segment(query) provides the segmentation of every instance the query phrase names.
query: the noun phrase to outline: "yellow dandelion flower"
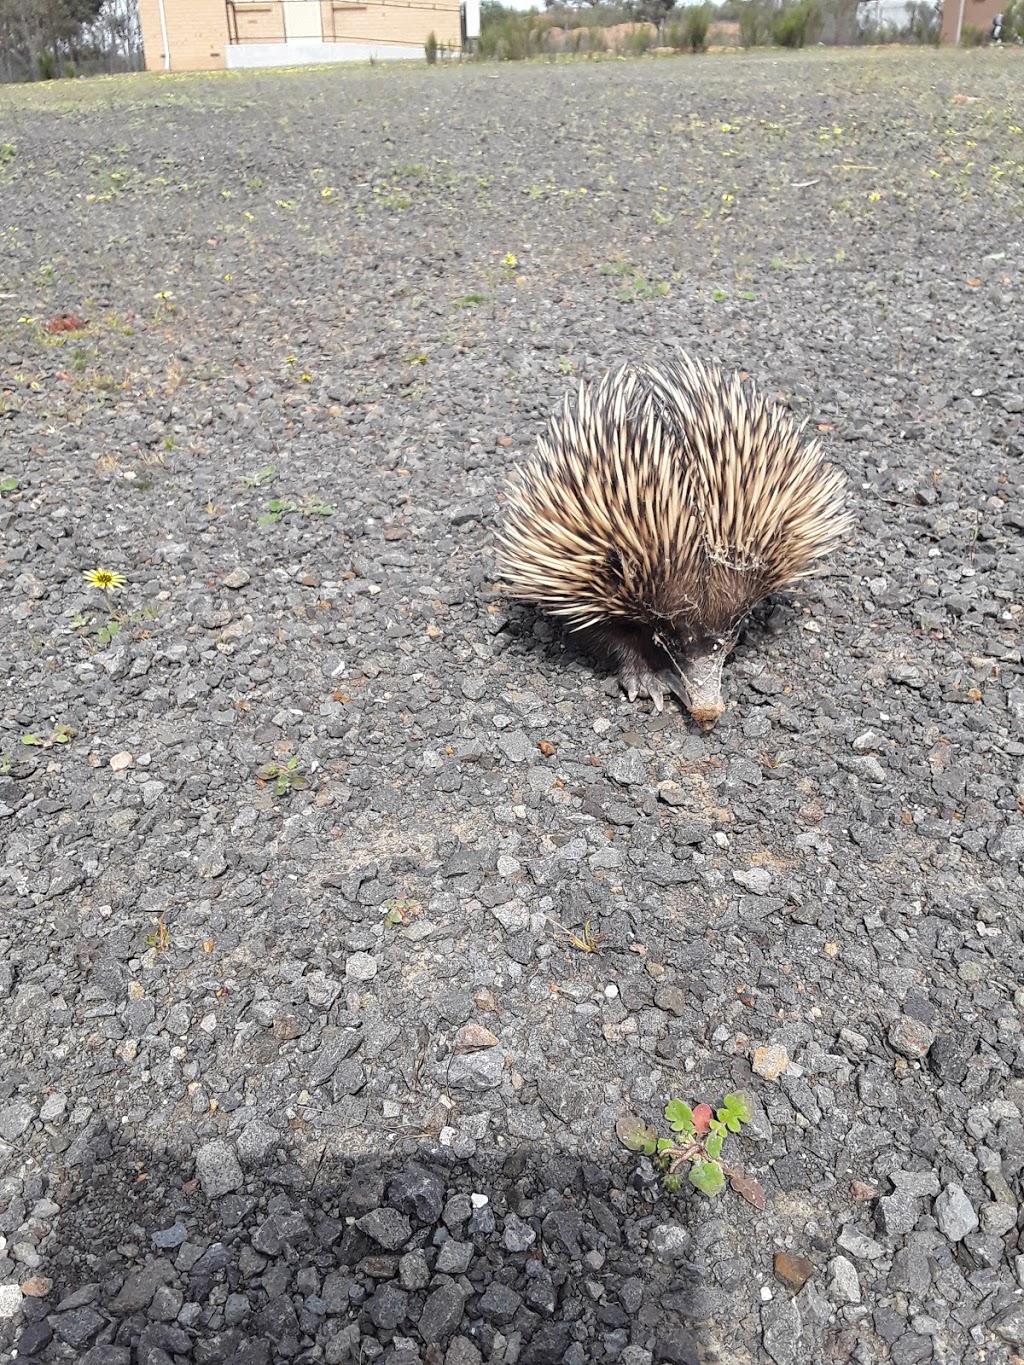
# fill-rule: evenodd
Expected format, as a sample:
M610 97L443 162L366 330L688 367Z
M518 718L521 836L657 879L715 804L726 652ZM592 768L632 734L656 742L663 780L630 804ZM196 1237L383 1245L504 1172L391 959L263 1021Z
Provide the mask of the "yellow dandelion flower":
M83 575L90 585L108 594L124 587L127 579L121 574L101 568L85 571Z
M507 253L503 259L503 264L509 268L513 268L518 264L517 257L511 253Z

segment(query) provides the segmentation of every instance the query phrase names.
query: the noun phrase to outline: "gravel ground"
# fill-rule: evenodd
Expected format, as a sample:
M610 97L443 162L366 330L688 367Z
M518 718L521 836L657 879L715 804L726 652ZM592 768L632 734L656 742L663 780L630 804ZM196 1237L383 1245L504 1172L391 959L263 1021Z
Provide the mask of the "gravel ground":
M1024 1343L1024 1114L1022 608L1024 59L1018 52L893 52L127 79L7 92L1 129L0 468L6 692L2 708L0 986L0 1359L143 1365L384 1360L388 1364L885 1361L1011 1363ZM494 593L491 540L502 480L576 377L677 344L750 372L814 423L852 480L859 532L828 572L752 629L727 668L729 711L712 734L623 699L604 670ZM735 1153L767 1190L768 1207L664 1192L649 1163L618 1148L613 1126L624 1110L654 1121L672 1096L713 1102L746 1087L756 1112ZM82 575L100 566L127 580L109 603ZM574 947L588 923L600 951Z

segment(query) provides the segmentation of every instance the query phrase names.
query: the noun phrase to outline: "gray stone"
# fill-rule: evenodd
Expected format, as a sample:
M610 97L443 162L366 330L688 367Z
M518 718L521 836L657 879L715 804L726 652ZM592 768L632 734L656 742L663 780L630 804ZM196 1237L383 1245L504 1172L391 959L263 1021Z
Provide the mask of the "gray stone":
M507 1250L514 1253L527 1251L536 1240L536 1233L527 1223L514 1213L510 1213L504 1220L503 1231L503 1244Z
M157 1289L150 1305L148 1314L151 1319L162 1322L171 1322L177 1319L183 1303L183 1294L177 1287L165 1284L160 1284Z
M344 1327L329 1340L325 1349L324 1358L327 1365L358 1365L361 1353L360 1341L361 1335L358 1324L352 1323Z
M380 1245L389 1250L397 1250L408 1242L412 1234L412 1228L408 1217L394 1208L384 1207L373 1211L357 1221L357 1227Z
M1017 1222L1017 1207L1000 1202L994 1202L983 1205L981 1211L981 1227L985 1233L999 1237L1003 1236L1014 1228Z
M364 982L374 979L378 972L378 962L371 954L359 951L350 955L346 961L345 968L346 977L350 980Z
M882 1197L878 1203L878 1214L882 1227L889 1238L902 1237L914 1229L920 1214L920 1208L917 1199L898 1189L895 1194Z
M309 1087L316 1088L332 1078L339 1066L356 1052L364 1040L362 1030L348 1028L336 1030L330 1027L324 1031L324 1040L319 1048L310 1055L308 1077Z
M979 1225L978 1215L961 1185L951 1181L935 1200L934 1211L939 1228L947 1239L955 1243L960 1241L969 1233L977 1229Z
M250 1121L239 1133L236 1139L237 1155L242 1166L251 1167L264 1163L274 1152L283 1139L274 1127L264 1119L257 1118Z
M567 1123L584 1116L588 1109L584 1091L566 1075L543 1075L538 1081L538 1093L545 1106L557 1117Z
M461 1320L464 1306L463 1290L456 1284L449 1281L441 1284L427 1299L418 1323L420 1334L427 1345L443 1344L452 1336Z
M474 1244L467 1242L460 1242L450 1239L442 1244L438 1252L436 1267L437 1273L456 1275L464 1274L468 1271L475 1252Z
M248 1320L251 1314L251 1306L246 1295L239 1293L230 1293L227 1298L224 1305L224 1319L228 1328L238 1326Z
M684 1258L692 1240L690 1233L678 1223L664 1223L654 1227L648 1235L650 1249L658 1260L667 1263L671 1263Z
M38 1117L44 1122L54 1122L64 1114L67 1108L67 1098L63 1093L53 1092L44 1098Z
M1007 1308L993 1319L990 1325L993 1331L1005 1341L1015 1346L1024 1346L1024 1301L1018 1301Z
M23 1328L17 1342L18 1354L17 1359L30 1358L35 1356L51 1343L53 1336L53 1331L48 1321L44 1318L27 1324Z
M440 1217L444 1204L444 1187L439 1179L420 1167L412 1167L394 1179L388 1187L387 1199L390 1206L424 1223L436 1223Z
M369 1301L368 1307L369 1315L375 1326L383 1330L393 1330L403 1322L407 1314L409 1297L407 1293L392 1282L386 1282L379 1287Z
M149 1307L158 1288L172 1280L175 1273L170 1263L160 1258L129 1274L121 1289L108 1304L110 1311L120 1316L126 1316Z
M759 896L767 895L771 889L772 879L770 871L762 867L754 867L747 870L733 870L732 874L734 881L753 894Z
M889 1358L892 1365L922 1365L935 1359L932 1340L929 1335L906 1332L891 1345Z
M26 1101L17 1100L0 1107L0 1139L12 1144L29 1128L35 1118L35 1111L34 1106Z
M50 1318L51 1325L58 1338L74 1349L80 1349L93 1339L105 1325L106 1319L90 1306L75 1307L68 1312L59 1312Z
M896 1051L913 1060L919 1060L926 1056L935 1040L935 1033L919 1020L908 1016L902 1016L891 1025L888 1035L890 1043Z
M921 1172L895 1171L889 1176L896 1189L909 1195L923 1197L934 1196L939 1193L940 1186L937 1174L932 1170Z
M493 1280L478 1302L478 1312L486 1320L499 1327L505 1326L511 1322L522 1303L522 1297L510 1287Z
M444 1358L444 1365L482 1365L482 1356L478 1348L466 1337L459 1336L452 1339Z
M20 1286L16 1284L5 1284L0 1286L0 1320L12 1319L17 1316L21 1309L23 1295Z
M1006 1249L1003 1237L979 1232L967 1233L963 1240L963 1245L978 1264L992 1268L998 1267L1004 1260Z
M216 1198L240 1188L244 1182L244 1176L234 1146L225 1140L217 1139L200 1148L195 1159L196 1174L207 1198Z
M646 777L646 765L642 756L636 749L629 748L615 754L606 767L607 776L621 786L633 786L642 784Z
M804 1365L807 1359L807 1351L802 1339L800 1311L795 1300L781 1295L763 1306L761 1316L764 1349L776 1365Z
M187 1229L183 1224L175 1223L168 1228L158 1230L151 1235L151 1243L158 1249L172 1249L179 1246L187 1239Z
M885 1249L880 1243L866 1235L862 1230L852 1224L847 1224L842 1230L836 1242L841 1249L860 1259L877 1259L885 1255Z
M238 590L247 585L250 581L250 574L243 568L237 567L226 574L222 581L224 586L230 589Z
M653 1357L651 1351L638 1345L628 1345L622 1351L619 1357L619 1365L652 1365Z
M340 1314L347 1311L350 1305L350 1292L353 1282L351 1276L343 1270L333 1270L325 1277L320 1296L324 1303L329 1314ZM403 1283L404 1288L411 1287Z
M366 1074L364 1068L356 1058L352 1057L341 1062L332 1078L332 1096L335 1102L346 1097L358 1094L366 1084Z
M829 1292L835 1300L842 1303L857 1304L861 1303L861 1290L857 1272L852 1262L843 1256L835 1256L829 1265L830 1274Z
M499 1048L489 1048L477 1052L458 1055L452 1061L446 1072L448 1082L452 1087L478 1093L500 1086L504 1069L504 1055Z
M414 1250L403 1255L399 1262L399 1277L403 1288L410 1291L416 1291L427 1287L431 1278L429 1266L423 1250Z

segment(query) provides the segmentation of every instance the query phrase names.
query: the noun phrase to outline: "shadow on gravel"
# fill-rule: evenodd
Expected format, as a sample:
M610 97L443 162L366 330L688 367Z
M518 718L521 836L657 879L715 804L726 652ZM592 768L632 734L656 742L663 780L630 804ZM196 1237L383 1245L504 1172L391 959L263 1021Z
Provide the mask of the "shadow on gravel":
M544 613L527 604L508 599L502 599L506 651L520 658L528 658L533 665L545 671L559 670L566 674L578 671L602 682L609 693L618 694L614 659L584 634L563 629ZM726 665L725 688L738 664L757 655L770 637L794 630L802 600L792 592L775 595L757 604L742 627L735 647ZM673 702L669 714L679 707Z
M105 1129L96 1129L86 1161L64 1188L46 1259L54 1284L46 1297L25 1297L17 1358L91 1365L185 1362L267 1365L276 1361L384 1362L388 1365L469 1365L486 1360L535 1365L613 1360L629 1365L699 1365L720 1359L699 1328L726 1308L722 1288L712 1286L700 1247L702 1223L715 1224L707 1206L683 1198L666 1206L650 1164L627 1159L594 1164L539 1151L461 1159L433 1144L395 1161L324 1158L304 1166L284 1157L244 1174L229 1142L207 1144L192 1169L128 1146L115 1150Z

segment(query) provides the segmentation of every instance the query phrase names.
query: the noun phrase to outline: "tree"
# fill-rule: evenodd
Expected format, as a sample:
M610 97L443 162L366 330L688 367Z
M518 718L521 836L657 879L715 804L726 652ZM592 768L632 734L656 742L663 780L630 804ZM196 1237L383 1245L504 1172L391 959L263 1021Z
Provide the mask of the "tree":
M61 75L67 66L77 69L83 61L92 69L132 69L140 64L141 48L136 0L0 0L0 76L5 82Z

